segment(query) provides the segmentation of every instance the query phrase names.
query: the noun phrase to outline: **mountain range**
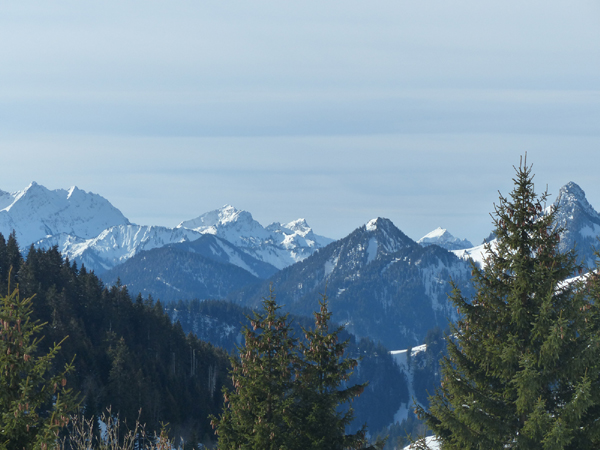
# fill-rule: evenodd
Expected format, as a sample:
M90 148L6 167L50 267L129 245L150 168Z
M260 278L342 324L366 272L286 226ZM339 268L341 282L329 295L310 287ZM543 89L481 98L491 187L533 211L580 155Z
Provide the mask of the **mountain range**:
M428 329L434 326L443 327L457 315L447 302L450 277L464 290L469 290L470 269L468 258L483 264L484 248L453 236L446 229L438 228L415 242L385 218L373 219L342 239L335 241L316 234L303 219L285 223L274 223L264 227L247 212L229 205L182 222L174 228L133 224L104 197L75 188L51 190L32 182L25 190L13 193L0 191L0 232L6 236L14 230L24 252L31 245L40 248L57 247L63 255L101 276L107 284L122 283L134 294L138 292L168 301L189 298L228 299L242 306L256 307L272 285L279 301L287 311L308 316L316 307L321 294L328 294L335 320L344 324L358 336L368 336L396 349L421 343ZM600 216L588 202L582 189L572 182L561 188L553 206L558 207L557 224L561 228L561 249L566 250L575 246L588 267L593 267L600 228Z
M283 269L261 284L250 285L230 295L229 299L242 306L257 307L271 285L284 310L297 315L310 315L317 307L322 294L327 294L331 310L336 320L344 324L347 329L358 336L367 336L391 349L404 348L421 343L428 330L435 326L446 327L449 319L456 319L457 314L446 299L451 288L448 282L451 278L469 294L470 264L437 245L421 246L404 234L389 219L377 218L358 228L348 236L329 245L303 261Z
M265 227L254 220L249 212L239 210L229 205L181 223L176 228L132 224L121 212L101 196L73 187L67 190L50 190L34 182L21 191L9 193L0 190L0 233L8 236L14 229L18 241L24 250L31 245L45 249L57 246L64 256L100 274L121 264L142 251L162 247L170 244L194 241L205 234L212 234L232 242L241 251L258 260L280 269L301 260L333 240L315 234L303 218L283 225L277 222ZM231 263L235 265L240 262L242 268L246 269L240 259L232 259Z

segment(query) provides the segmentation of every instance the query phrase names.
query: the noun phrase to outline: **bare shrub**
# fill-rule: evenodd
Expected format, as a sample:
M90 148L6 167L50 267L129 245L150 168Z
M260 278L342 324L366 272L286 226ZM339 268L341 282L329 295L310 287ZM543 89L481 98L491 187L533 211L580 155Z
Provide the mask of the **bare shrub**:
M69 428L66 433L59 441L57 446L59 450L172 450L177 448L168 438L166 426L162 428L160 434L149 435L145 429L145 425L137 421L132 429L128 427L126 423L121 421L118 415L113 415L111 409L109 408L102 414L99 427L93 418L87 419L81 414L71 416Z

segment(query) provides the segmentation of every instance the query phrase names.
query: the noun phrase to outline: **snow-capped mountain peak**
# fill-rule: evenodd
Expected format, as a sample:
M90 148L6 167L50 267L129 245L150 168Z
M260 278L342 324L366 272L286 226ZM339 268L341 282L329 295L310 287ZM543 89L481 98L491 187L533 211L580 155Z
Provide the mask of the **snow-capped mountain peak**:
M304 218L300 218L296 220L282 225L283 227L292 231L307 232L311 231L311 229L308 224Z
M559 193L554 203L559 209L559 214L564 215L573 213L575 209L579 209L582 212L590 216L590 218L600 220L600 215L591 205L586 198L585 193L580 186L573 182L569 182L559 190Z
M67 190L62 189L50 190L32 181L24 190L11 193L0 192L0 233L7 236L15 229L20 247L25 249L31 244L48 236L66 234L86 239L95 237L104 230L112 226L129 224L128 219L107 200L99 195L84 191L74 187Z
M216 227L221 227L236 223L252 224L253 219L250 213L246 211L240 210L231 205L224 205L223 207L203 214L193 219L181 222L176 228L186 228L195 230L202 233L216 234Z
M302 260L318 249L334 241L315 234L304 219L300 219L284 224L276 222L264 228L249 212L238 209L230 205L226 205L221 208L204 214L196 218L180 223L177 228L188 228L203 234L210 233L230 242L251 256L281 269L294 263Z
M420 245L425 246L434 244L439 246L448 250L458 250L472 248L473 244L469 241L465 239L460 239L455 237L445 229L439 227L427 234L417 241Z

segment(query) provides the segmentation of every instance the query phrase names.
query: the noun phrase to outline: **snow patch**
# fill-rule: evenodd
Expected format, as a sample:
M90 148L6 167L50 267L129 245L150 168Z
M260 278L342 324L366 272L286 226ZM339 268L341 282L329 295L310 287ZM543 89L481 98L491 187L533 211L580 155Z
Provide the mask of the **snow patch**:
M587 237L596 238L599 234L600 236L600 225L598 224L593 223L585 226L581 228L580 233L582 237Z
M409 368L407 359L408 353L408 349L398 350L389 352L395 362L399 367L403 371L407 374L409 396L409 400L406 404L402 404L394 416L393 423L399 423L408 418L409 411L414 409L414 401L419 405L421 404L416 399L412 383L413 377L412 368ZM415 357L417 354L426 350L426 344L411 348L411 358Z
M487 257L486 244L481 244L483 245L476 246L472 248L460 250L452 250L451 252L461 259L468 261L470 259L474 261L480 268L484 268L486 257ZM490 242L492 249L495 249L497 245L497 240L495 239Z
M328 277L333 271L337 265L339 260L339 256L325 262L324 269L324 273L325 277Z
M424 439L424 443L426 447L424 447L430 450L441 450L441 443L437 438L436 436L430 436L425 438ZM419 442L419 443L416 447L413 443L403 449L404 450L415 450L422 447L423 442Z
M378 245L377 241L375 237L372 237L369 241L367 249L367 264L375 259L377 255Z
M370 220L366 225L366 230L369 231L376 231L377 229L377 223L378 219L377 218Z

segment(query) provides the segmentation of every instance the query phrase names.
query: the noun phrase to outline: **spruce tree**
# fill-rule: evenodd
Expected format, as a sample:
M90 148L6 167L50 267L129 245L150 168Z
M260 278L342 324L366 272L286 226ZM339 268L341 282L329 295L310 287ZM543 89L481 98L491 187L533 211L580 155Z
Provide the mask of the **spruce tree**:
M268 297L263 299L263 313L254 312L250 328L246 326L243 330L245 345L239 348L239 359L232 358L231 378L234 390L223 389L225 402L223 414L218 418L211 416L211 422L218 436L218 449L223 450L235 449L260 450L277 450L290 448L289 442L292 435L290 424L291 407L293 400L290 395L293 375L296 362L294 348L296 341L292 336L292 331L287 315L278 315L279 307L276 303L272 288Z
M50 375L52 363L60 348L60 344L54 344L47 353L39 351L41 338L37 336L44 325L30 321L32 309L31 298L21 299L16 289L11 294L0 299L0 449L45 449L55 444L60 429L67 424L69 414L74 408L73 395L70 389L66 389L66 376L73 368L72 364L67 365L63 371L54 375Z
M339 326L330 331L330 322L332 314L328 309L327 298L324 294L320 303L320 310L314 313L315 321L315 330L303 329L306 340L299 345L302 360L297 377L294 383L294 395L296 402L294 410L295 418L293 449L340 450L348 448L364 448L366 441L366 425L355 434L345 435L345 429L353 421L353 408L348 408L345 412L338 409L342 405L349 402L362 393L367 384L345 386L352 372L359 362L355 359L343 356L349 341L339 341L339 334L343 328Z
M530 166L524 161L516 170L513 190L508 198L501 196L494 215L496 243L486 245L487 257L482 270L473 264L473 282L477 292L473 299L464 298L455 285L451 297L462 317L453 327L447 341L449 355L442 364L442 386L431 399L429 412L419 409L420 415L442 442L442 450L561 449L600 449L600 342L598 305L589 298L598 287L595 275L590 286L566 281L582 270L573 251L562 253L558 252L559 232L553 225L556 211L543 209L548 194L536 195Z

